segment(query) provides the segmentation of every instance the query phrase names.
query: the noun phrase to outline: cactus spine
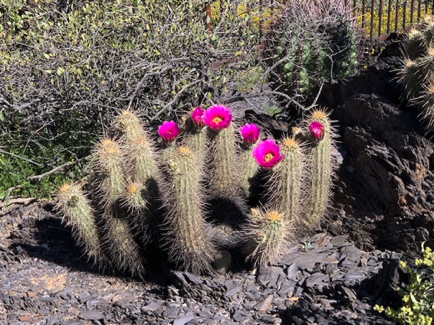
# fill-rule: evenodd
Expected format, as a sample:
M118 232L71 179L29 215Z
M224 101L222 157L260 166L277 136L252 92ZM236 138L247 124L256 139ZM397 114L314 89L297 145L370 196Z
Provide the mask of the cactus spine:
M168 217L168 230L167 239L169 243L169 258L177 264L181 265L185 269L197 273L210 270L210 266L215 254L214 245L207 234L203 214L203 208L204 202L202 197L203 189L201 189L200 178L201 173L198 169L198 163L193 151L189 147L181 146L173 156L171 170L171 175L172 187L168 193L167 201L170 203L170 211Z
M81 188L79 185L65 183L60 188L57 194L58 202L57 208L62 211L67 220L67 223L73 227L78 242L84 246L88 256L96 261L105 259L102 253L98 231L90 205Z
M317 226L326 211L329 204L331 183L333 171L331 157L331 153L333 146L333 131L327 113L321 110L316 110L312 112L309 121L310 123L315 122L321 123L324 127L324 136L322 140L318 141L312 141L310 149L311 171L309 196L305 206L305 210L304 223L311 229Z

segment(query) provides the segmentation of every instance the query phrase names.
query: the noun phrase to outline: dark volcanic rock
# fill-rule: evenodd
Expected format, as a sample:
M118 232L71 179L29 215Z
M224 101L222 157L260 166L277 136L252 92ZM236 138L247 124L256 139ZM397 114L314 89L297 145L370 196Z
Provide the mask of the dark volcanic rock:
M325 85L320 100L321 104L333 109L332 117L338 122L342 143L340 149L344 159L338 172L338 180L335 192L335 199L339 217L327 220L324 224L332 233L339 234L344 227L351 235L351 239L359 242L360 247L372 249L377 246L416 252L422 241L432 241L434 237L433 227L434 207L431 199L434 180L434 144L424 134L423 126L417 118L417 112L407 109L399 102L402 91L397 84L393 70L399 66L399 59L386 57L367 70L345 81Z

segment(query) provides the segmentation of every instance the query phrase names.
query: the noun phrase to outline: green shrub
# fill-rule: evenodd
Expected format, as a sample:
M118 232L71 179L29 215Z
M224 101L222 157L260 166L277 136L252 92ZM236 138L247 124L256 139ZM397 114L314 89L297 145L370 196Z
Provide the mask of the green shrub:
M434 269L434 254L429 247L425 248L422 246L423 258L415 261L416 266L428 268L431 272L428 276L421 271L414 271L401 260L400 265L410 276L410 283L403 289L398 289L402 297L403 306L397 310L390 308L376 305L373 309L384 313L400 324L423 325L428 325L432 324L434 317L434 282L432 276Z
M169 116L174 117L191 108L215 100L216 90L221 89L238 77L238 71L255 66L255 52L250 49L257 43L257 36L247 27L247 19L235 15L225 18L228 23L215 25L211 33L207 31L203 19L203 2L198 0L185 1L165 0L144 1L140 0L116 1L118 0L72 1L70 7L62 7L63 0L40 0L29 6L23 1L0 0L0 10L5 13L4 24L0 24L0 126L1 146L6 158L2 158L0 181L0 194L14 186L16 195L47 195L40 187L46 180L28 180L30 176L43 174L74 160L79 160L90 153L90 145L102 132L117 111L127 108L138 110L147 123L162 120ZM83 165L72 170L76 174L83 170ZM28 158L37 163L29 163Z

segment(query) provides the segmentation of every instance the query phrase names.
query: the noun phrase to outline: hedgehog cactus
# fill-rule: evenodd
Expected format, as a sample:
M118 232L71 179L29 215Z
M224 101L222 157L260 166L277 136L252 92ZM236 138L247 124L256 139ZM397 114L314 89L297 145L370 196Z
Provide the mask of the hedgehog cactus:
M269 262L274 262L287 250L289 242L287 236L289 236L291 228L283 214L276 210L265 211L258 209L251 209L251 217L246 227L245 233L246 239L245 251L247 255L247 259L253 261L254 264L263 265Z
M281 151L285 158L275 169L270 181L272 185L268 187L275 193L270 195L271 199L269 203L270 206L284 213L284 218L288 223L293 224L298 221L303 190L303 174L305 170L305 160L302 147L298 141L293 138L288 137L282 140Z
M108 133L112 137L105 137L94 147L94 176L88 199L78 185L66 184L58 190L58 207L75 231L78 241L83 244L89 256L104 265L142 277L146 268L147 245L152 242L164 250L166 258L177 267L196 273L210 272L213 266L227 268L232 256L244 252L244 258L254 264L263 264L277 260L297 236L295 229L311 229L320 221L327 208L331 182L331 152L333 144L333 132L326 113L314 111L304 130L300 130L297 136L287 137L280 142L270 139L259 141L260 128L250 123L240 129L241 141L237 141L234 124L229 108L217 105L204 111L197 107L186 119L182 129L173 121L163 123L158 130L163 145L158 149L134 112L125 110L117 117ZM265 182L267 189L263 201L247 200L250 196L250 184L264 182L257 175L269 177ZM309 141L299 142L303 134ZM252 204L249 215L247 204Z
M330 197L330 190L332 181L333 169L331 152L334 146L333 142L334 132L331 126L327 113L321 110L314 110L308 121L309 123L310 145L309 151L310 167L309 194L304 206L304 222L309 229L316 227L325 213L329 205Z
M67 219L67 223L73 227L77 241L85 247L88 257L96 260L104 260L98 231L97 227L90 204L79 185L66 183L59 188L58 195L58 203L57 207Z
M182 265L184 269L197 273L204 271L209 271L211 263L215 254L215 249L204 220L204 191L201 187L200 181L201 177L197 157L191 149L182 145L177 150L172 157L172 163L170 169L172 187L167 193L166 201L169 205L167 237L169 254L169 258L176 263Z
M406 99L418 109L421 111L420 115L423 121L425 121L427 128L431 129L434 124L433 88L434 80L434 49L433 45L434 35L434 21L432 16L425 16L420 28L411 30L408 35L408 39L405 44L406 54L406 58L403 63L401 68L398 72L400 76L399 81L404 88Z

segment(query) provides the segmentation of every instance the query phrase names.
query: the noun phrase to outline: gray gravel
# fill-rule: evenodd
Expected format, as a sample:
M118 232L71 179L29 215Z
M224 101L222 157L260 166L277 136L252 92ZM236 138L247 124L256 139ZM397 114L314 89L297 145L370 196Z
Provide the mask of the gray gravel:
M88 263L72 240L69 230L60 224L60 220L48 210L49 205L34 204L28 207L18 206L11 208L9 212L0 216L0 324L172 324L176 325L195 324L392 324L373 312L372 305L381 300L387 281L383 269L391 263L396 262L400 255L393 252L365 252L356 248L345 235L333 237L322 233L306 240L307 245L297 245L276 264L252 270L235 270L224 275L200 276L174 270L162 271L167 281L165 285L149 281L140 281L114 275L104 275ZM379 275L382 279L382 287L376 279Z

